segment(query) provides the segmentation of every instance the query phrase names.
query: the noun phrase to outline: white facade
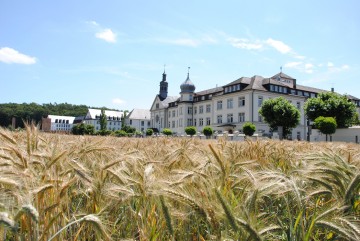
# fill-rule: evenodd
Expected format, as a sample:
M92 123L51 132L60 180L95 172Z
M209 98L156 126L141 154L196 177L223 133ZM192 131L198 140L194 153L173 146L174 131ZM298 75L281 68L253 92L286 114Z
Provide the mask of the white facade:
M142 109L134 109L126 116L125 120L125 124L134 128L137 130L142 132L143 134L149 128L151 128L151 119L150 110Z
M50 131L62 131L67 132L71 131L75 117L67 116L50 115L49 114L47 118L50 119L51 122Z
M121 126L123 116L123 112L119 111L115 111L105 110L105 114L107 118L107 130L116 131L116 130L120 130L122 125ZM85 117L83 122L86 124L92 125L95 127L95 131L99 131L100 129L100 120L101 110L99 109L89 109L87 114Z
M307 136L307 127L303 107L307 98L314 97L320 92L325 91L305 86L297 85L295 79L281 72L270 78L266 78L259 76L254 76L250 78L243 77L224 86L206 90L205 91L195 92L195 88L189 78L181 85L180 97L170 97L162 98L157 94L151 108L151 125L160 131L164 128L168 128L178 135L184 135L184 129L188 126L195 126L200 133L205 126L211 126L218 133L228 132L226 133L242 132L242 125L246 122L251 122L255 124L257 132L263 135L271 135L268 124L264 122L262 117L258 112L263 102L268 99L282 96L287 99L300 110L301 116L299 125L292 130L291 138L304 140Z

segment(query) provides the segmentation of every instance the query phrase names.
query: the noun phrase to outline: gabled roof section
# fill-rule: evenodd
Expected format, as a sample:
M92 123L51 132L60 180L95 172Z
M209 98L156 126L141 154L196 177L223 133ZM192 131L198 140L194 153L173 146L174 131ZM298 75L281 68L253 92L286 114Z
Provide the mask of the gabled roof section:
M145 119L150 120L151 117L150 110L146 109L133 109L128 115L126 118L129 119L143 120Z
M263 87L262 82L264 78L261 76L256 75L252 77L251 80L250 84L245 88L243 89L246 90L255 90L268 91Z
M250 84L251 80L251 78L247 77L242 77L238 79L229 83L229 84L224 85L223 87L225 87L237 84Z
M263 85L270 84L278 85L280 86L289 87L289 85L285 84L284 83L279 81L272 78L264 78L262 82Z
M168 96L164 99L162 101L160 97L158 94L155 98L153 103L151 107L151 110L155 110L164 109L168 108L169 104L169 103L174 102L178 99L180 98L176 96ZM159 108L155 108L156 104L159 104Z
M270 78L277 80L275 79L282 78L291 80L295 80L296 79L292 77L283 73L284 72L281 72L277 74Z

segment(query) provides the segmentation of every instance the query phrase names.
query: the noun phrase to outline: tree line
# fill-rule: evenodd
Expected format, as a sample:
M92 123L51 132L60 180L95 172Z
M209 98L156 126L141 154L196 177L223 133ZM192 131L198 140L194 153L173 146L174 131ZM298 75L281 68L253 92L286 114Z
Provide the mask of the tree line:
M97 107L91 107L84 105L75 105L67 103L56 103L38 104L33 102L31 103L24 103L20 104L16 103L6 103L0 104L0 126L5 127L9 127L12 123L12 118L15 117L16 121L16 128L24 128L24 121L29 122L34 121L35 123L39 123L43 117L47 117L49 115L72 116L85 116L89 108L101 109Z

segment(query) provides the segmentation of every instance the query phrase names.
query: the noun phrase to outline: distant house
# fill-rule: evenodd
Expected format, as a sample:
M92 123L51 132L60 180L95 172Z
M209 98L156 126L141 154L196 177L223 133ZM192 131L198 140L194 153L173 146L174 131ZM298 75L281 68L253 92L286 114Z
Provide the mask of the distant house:
M76 117L68 116L48 115L48 117L42 119L42 130L45 131L65 132L70 132L73 126L73 123Z
M123 119L124 113L121 111L115 111L105 110L105 114L107 119L107 130L115 131L121 129L122 117ZM101 109L91 109L89 108L87 113L83 121L83 123L91 125L93 125L96 131L100 130L100 121Z
M144 109L133 109L125 118L125 124L129 126L133 127L137 130L142 132L146 131L146 129L151 127L150 117L151 118L150 110Z

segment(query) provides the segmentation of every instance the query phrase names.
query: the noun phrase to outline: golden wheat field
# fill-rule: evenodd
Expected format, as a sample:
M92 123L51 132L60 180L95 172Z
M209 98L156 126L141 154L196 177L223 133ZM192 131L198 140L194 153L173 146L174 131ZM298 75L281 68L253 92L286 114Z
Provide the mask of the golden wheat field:
M24 131L12 132L0 128L0 240L250 240L360 240L359 206L360 162L360 146L355 144L335 143L315 143L265 140L257 141L232 142L223 140L202 140L186 138L147 138L143 139L49 134L39 132L35 126L29 124Z

